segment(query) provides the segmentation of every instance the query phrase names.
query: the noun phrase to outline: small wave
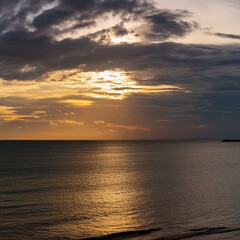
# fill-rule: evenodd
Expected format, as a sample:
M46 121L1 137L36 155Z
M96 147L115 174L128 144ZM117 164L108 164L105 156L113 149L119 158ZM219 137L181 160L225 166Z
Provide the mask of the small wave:
M211 227L208 227L204 228L196 228L190 229L187 231L183 233L173 235L165 236L160 236L161 232L159 232L159 237L157 237L158 233L155 235L154 239L157 240L178 240L185 239L202 236L208 236L216 234L223 234L240 231L240 228L235 228L219 227L209 228ZM123 239L127 239L137 237L139 237L150 234L154 232L160 231L163 229L159 228L153 228L153 229L130 231L115 233L108 235L97 237L95 237L85 238L81 240L106 240Z
M216 234L222 234L234 232L240 231L240 228L234 228L220 227L217 227L213 228L201 228L191 229L187 232L182 234L170 236L161 237L154 239L157 240L178 240L190 238L201 236L208 236Z
M149 234L153 233L151 232L159 231L162 229L160 228L151 228L153 229L140 230L134 231L130 231L115 233L109 235L97 237L85 238L81 240L104 240L113 239L117 239L121 238L121 239L133 237L143 236Z

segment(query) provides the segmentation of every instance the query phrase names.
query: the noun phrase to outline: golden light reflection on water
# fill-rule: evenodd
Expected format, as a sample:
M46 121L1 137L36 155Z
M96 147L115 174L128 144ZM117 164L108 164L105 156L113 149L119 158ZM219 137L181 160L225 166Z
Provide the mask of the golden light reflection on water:
M59 181L64 185L72 185L76 187L65 192L65 195L58 201L57 205L59 209L58 212L59 223L52 226L47 227L48 232L56 235L76 236L83 235L87 237L107 235L116 232L130 231L143 228L148 218L139 218L139 214L144 215L139 209L145 209L141 207L144 203L143 201L144 197L141 191L142 181L135 168L135 164L128 150L128 146L124 145L108 144L102 145L98 148L94 148L95 153L85 159L75 159L72 163L81 161L81 166L85 166L86 169L83 167L80 174L74 174L75 167L73 167L73 174L64 176L59 176ZM61 221L61 216L68 216L69 220ZM68 167L72 164L69 162ZM79 166L77 162L76 168ZM72 156L75 157L73 152Z
M91 227L99 233L94 235L103 235L115 232L122 231L123 229L127 230L131 230L140 226L139 220L135 211L136 207L139 203L141 193L137 189L138 176L131 170L126 162L129 162L129 157L124 150L118 149L111 152L111 149L107 145L105 149L101 149L101 153L98 154L99 161L94 161L94 165L92 170L93 174L90 174L86 180L86 184L91 186L95 190L90 192L90 194L85 195L87 203L91 209L89 209L92 218ZM81 198L78 200L82 201L85 200Z

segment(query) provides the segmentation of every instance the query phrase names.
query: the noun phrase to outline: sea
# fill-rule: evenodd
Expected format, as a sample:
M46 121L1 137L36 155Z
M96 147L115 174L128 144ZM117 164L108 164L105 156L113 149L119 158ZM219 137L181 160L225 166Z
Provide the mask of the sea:
M154 239L165 240L188 239L192 240L225 239L240 239L240 142L224 142L212 141L0 141L0 240L41 240L122 239Z

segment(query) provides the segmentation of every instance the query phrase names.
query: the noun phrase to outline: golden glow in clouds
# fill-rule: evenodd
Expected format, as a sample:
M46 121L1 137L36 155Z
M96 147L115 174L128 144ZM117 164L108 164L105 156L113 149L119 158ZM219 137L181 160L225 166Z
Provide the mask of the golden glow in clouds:
M0 84L1 90L0 97L8 97L12 96L17 97L21 97L33 99L42 99L51 97L52 98L61 98L72 95L96 99L102 98L103 99L122 100L131 95L139 93L144 94L160 93L178 91L183 91L185 90L177 86L167 85L150 86L140 85L134 78L133 74L119 69L102 71L103 72L84 72L80 69L75 69L73 70L57 71L51 72L45 75L37 81L36 80L22 81L11 81L11 82L0 79ZM69 104L80 107L85 107L93 105L93 101L68 99L69 100L61 100L58 102L65 104Z

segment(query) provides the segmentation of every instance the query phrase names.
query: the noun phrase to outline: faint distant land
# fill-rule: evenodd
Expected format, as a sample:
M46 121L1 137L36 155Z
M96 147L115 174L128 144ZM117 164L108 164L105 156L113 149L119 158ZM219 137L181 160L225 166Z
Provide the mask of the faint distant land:
M224 139L226 140L222 140L221 142L240 142L240 139Z

